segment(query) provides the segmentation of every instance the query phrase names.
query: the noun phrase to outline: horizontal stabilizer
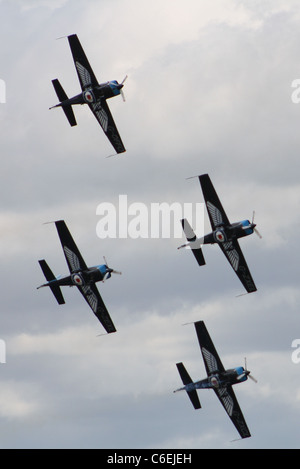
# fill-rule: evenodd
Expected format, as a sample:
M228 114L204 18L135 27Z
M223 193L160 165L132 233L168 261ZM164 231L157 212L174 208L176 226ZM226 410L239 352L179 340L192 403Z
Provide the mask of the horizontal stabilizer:
M56 278L48 265L45 260L40 260L38 261L44 274L47 281L50 282ZM58 285L51 285L51 283L49 283L42 286L49 286L56 299L58 303L59 304L63 304L66 302L65 301L60 288Z
M68 99L68 97L61 85L58 79L54 79L53 81L52 79L52 83L55 90L58 98L60 102L64 101Z
M193 242L197 239L196 235L194 231L187 220L186 219L182 219L181 221L182 227L186 237L189 242Z
M189 243L188 245L191 249L199 265L201 266L206 264L202 251L200 243L197 239L196 235L193 230L189 223L186 219L182 219L181 221L183 230L187 239ZM195 248L192 248L194 244Z
M52 271L45 260L40 260L38 261L45 276L46 280L51 281L51 280L55 280L55 277Z
M58 98L60 102L61 103L68 100L68 97L61 85L58 79L53 79L52 82L54 88ZM76 126L77 124L73 110L71 105L69 104L60 104L71 126Z
M193 382L182 362L176 364L179 373L181 377L182 381L185 386L189 384L192 384ZM185 389L195 409L197 409L201 408L201 406L198 395L196 389L189 390Z

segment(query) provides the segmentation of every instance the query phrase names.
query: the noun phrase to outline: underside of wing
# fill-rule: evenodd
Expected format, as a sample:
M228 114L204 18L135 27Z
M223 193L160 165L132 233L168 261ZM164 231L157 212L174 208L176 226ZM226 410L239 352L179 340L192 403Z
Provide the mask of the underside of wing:
M199 180L207 208L208 214L213 231L218 227L231 224L230 223L221 203L212 183L208 174L203 175L199 176Z
M249 269L238 242L236 239L221 243L218 244L223 252L245 288L248 293L255 292L257 289L253 280Z
M214 388L215 393L222 404L225 410L235 426L239 433L242 438L247 438L251 436L251 435L237 400L234 392L231 385L225 387L221 387L217 389Z
M84 90L88 87L92 85L97 86L98 82L91 67L83 49L79 40L76 34L68 36L69 43L71 50L75 66L78 76L79 80L82 90Z
M93 103L89 103L89 106L109 140L117 153L122 153L126 151L120 136L113 118L107 103L105 99L101 99Z
M221 372L225 371L224 367L221 361L209 334L203 321L199 321L195 323L195 327L197 335L206 370L208 376L216 372Z
M87 266L69 231L63 219L55 222L58 233L64 253L70 272L73 273L77 271L86 269Z
M111 333L116 332L116 329L109 314L105 305L95 284L91 284L89 285L77 286L79 290L87 302L94 313L105 329L107 333Z

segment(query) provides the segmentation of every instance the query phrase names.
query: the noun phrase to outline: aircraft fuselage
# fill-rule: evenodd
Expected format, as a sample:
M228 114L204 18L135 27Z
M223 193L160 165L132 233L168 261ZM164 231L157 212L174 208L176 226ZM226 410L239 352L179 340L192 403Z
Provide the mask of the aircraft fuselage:
M108 99L121 94L121 90L124 85L119 83L115 80L94 86L89 86L83 91L79 94L71 98L64 100L55 106L53 107L59 107L69 106L75 105L90 104L98 102L102 99Z
M101 281L105 280L111 277L112 270L105 265L100 265L92 267L85 270L75 272L70 275L65 276L56 278L41 286L48 286L52 285L63 286L82 286L87 285Z
M247 380L250 372L246 370L242 367L238 367L233 369L229 369L222 373L213 373L206 378L186 385L183 389L190 391L196 389L216 389L221 387L225 387L228 385L232 385L240 383Z
M224 226L222 225L218 227L212 232L206 235L200 240L201 244L212 244L216 243L221 244L228 241L232 239L238 239L252 234L256 225L248 220L245 220L240 222L234 223L228 226Z

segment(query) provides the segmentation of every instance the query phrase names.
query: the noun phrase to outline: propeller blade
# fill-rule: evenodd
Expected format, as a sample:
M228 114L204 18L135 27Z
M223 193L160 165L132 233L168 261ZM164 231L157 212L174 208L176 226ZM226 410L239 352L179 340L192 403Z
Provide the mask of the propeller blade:
M259 231L255 228L254 227L254 231L261 240L262 238L262 236Z
M249 373L251 372L247 370L247 362L246 357L244 358L245 362L245 372L249 377L251 379L256 383L257 383L257 380Z
M250 379L252 379L255 383L259 382L250 374L248 375Z
M120 91L122 98L124 102L126 101L125 96L123 89L120 90ZM128 77L128 75L126 75L122 81L121 84L123 86Z
M254 226L253 230L261 240L262 236L258 230L257 230L255 226ZM254 225L255 210L254 212L253 210L252 221L252 225Z
M112 269L109 267L106 259L104 255L103 258L106 266L108 270L108 271L103 280L104 281L107 277L109 273L113 273L121 275L122 273L122 272L114 270L115 269Z

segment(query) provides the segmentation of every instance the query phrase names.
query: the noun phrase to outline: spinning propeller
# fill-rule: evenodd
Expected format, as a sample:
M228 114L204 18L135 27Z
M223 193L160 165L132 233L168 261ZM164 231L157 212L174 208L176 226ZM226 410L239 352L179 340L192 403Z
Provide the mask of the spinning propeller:
M260 239L262 238L262 236L256 228L256 226L254 222L255 211L253 211L252 223L253 231L257 234Z
M119 271L117 271L109 267L108 266L107 262L105 257L103 255L103 257L107 271L103 279L103 282L107 279L109 274L113 273L121 275L122 273Z
M247 366L246 357L245 358L245 362L244 373L241 374L238 378L238 380L240 380L244 378L246 376L247 376L251 379L256 383L257 383L257 380L249 373L251 372L247 370Z
M123 80L120 85L123 87L120 89L120 91L121 95L124 102L126 101L124 93L122 88L123 88L125 82L128 77L128 76L127 74Z

